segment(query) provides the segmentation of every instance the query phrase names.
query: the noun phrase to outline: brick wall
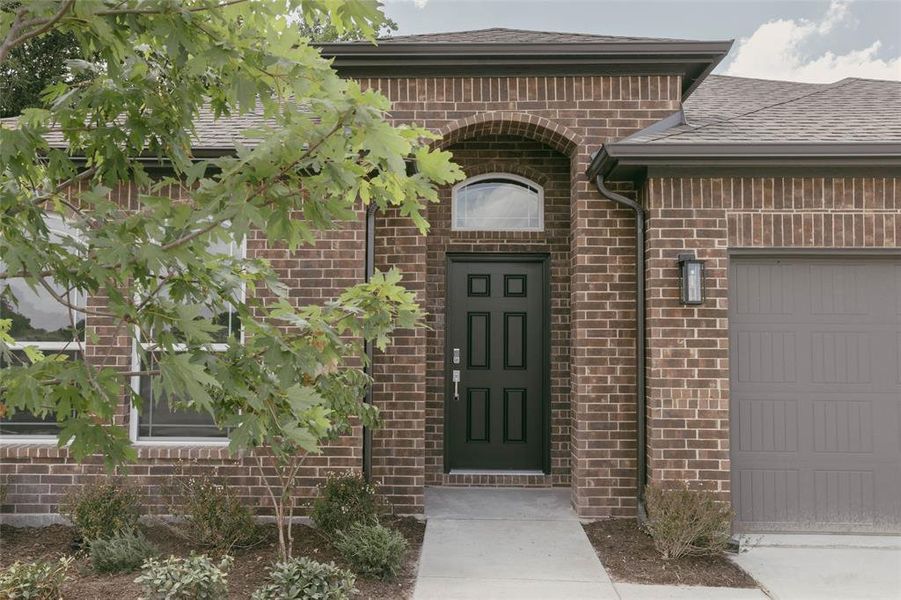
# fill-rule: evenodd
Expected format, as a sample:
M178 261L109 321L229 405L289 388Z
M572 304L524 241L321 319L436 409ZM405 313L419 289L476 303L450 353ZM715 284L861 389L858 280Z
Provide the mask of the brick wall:
M570 336L569 410L570 468L574 507L583 517L625 516L634 514L635 472L634 380L634 223L631 213L603 200L584 175L591 153L604 142L623 137L672 113L679 106L680 84L679 77L638 76L632 77L596 77L361 79L362 86L381 90L392 102L391 118L398 123L414 122L444 134L444 147L488 136L514 136L538 141L569 159L570 331L557 334ZM439 477L438 427L435 410L441 388L440 375L428 377L429 393L411 392L409 381L398 384L406 404L416 395L410 415L428 414L428 436L423 430L416 439L394 439L398 446L429 445L429 482L499 485L510 484L547 485L546 478L500 478L488 476L456 480ZM404 264L426 265L439 259L428 244L415 245L406 235L393 248L402 247ZM564 483L562 450L565 427L559 426L555 443L557 468L550 481ZM406 350L428 356L431 366L444 359L428 352L436 340L410 338L418 347ZM378 403L387 410L395 395L391 381L380 387ZM433 288L417 289L428 307L444 300L427 297ZM514 239L498 240L498 248L509 248ZM391 257L380 259L380 266L394 264ZM379 225L377 236L388 226Z
M647 253L648 299L648 428L650 477L654 480L686 480L726 494L730 483L729 446L729 362L727 309L729 248L895 248L901 244L901 178L734 177L730 178L652 178L646 184L644 193L649 214ZM690 249L706 262L707 301L699 308L679 305L677 254Z
M572 483L574 506L583 517L633 515L635 483L634 374L634 225L631 213L603 200L583 174L593 151L606 141L621 138L666 116L678 108L681 86L678 76L365 79L362 86L382 90L392 102L391 118L398 123L416 122L446 135L442 143L479 160L477 152L488 151L494 160L512 164L528 153L530 172L553 180L555 228L544 237L487 236L478 247L503 249L549 247L554 259L555 345L553 381L553 476L527 481L498 479L461 481L455 483L526 484L543 485ZM388 353L376 355L374 401L381 409L385 425L373 437L373 473L399 512L421 512L428 465L429 481L437 483L441 456L436 450L441 428L434 415L441 383L433 368L444 359L435 354L436 333L400 332ZM273 260L301 302L326 300L348 283L362 279L364 241L361 221L293 255L282 248L269 248L259 239L250 240L249 251ZM0 468L11 484L4 512L53 512L61 487L75 483L97 471L96 464L75 465L60 449L0 445ZM426 307L440 306L440 291L430 287L442 244L472 246L475 238L429 242L392 210L377 217L376 266L382 270L395 265L404 271L406 284ZM217 447L145 447L131 475L146 492L152 505L159 479L171 475L179 458L199 460L197 467L235 479L250 503L265 503L256 473L244 459L234 463ZM359 431L307 465L301 495L307 497L327 469L360 468ZM127 339L97 323L117 364L131 360ZM478 150L479 139L486 136L499 147ZM564 198L569 198L568 231L564 235ZM443 207L432 211L440 220ZM562 180L568 171L568 191Z
M282 244L269 245L261 233L252 234L247 241L247 257L262 257L269 260L289 289L291 299L299 305L324 302L334 298L343 288L363 280L364 240L363 223L361 219L321 235L317 244L291 252ZM153 513L167 513L160 487L174 476L195 476L204 474L222 478L232 485L248 504L258 507L261 514L269 514L268 498L262 485L256 459L250 456L232 457L223 445L163 444L140 443L138 449L139 461L120 473L141 490L147 510ZM58 502L69 488L103 475L102 461L97 458L78 463L53 443L14 444L8 437L0 446L0 483L8 489L1 512L18 518L24 515L50 515L57 512ZM329 472L361 469L361 431L357 426L350 434L330 444L324 454L307 458L297 495L304 503L315 496L315 488ZM96 342L87 341L84 348L87 360L128 371L132 365L132 337L105 318L88 314L86 320L87 336L98 335ZM125 187L113 192L112 198L124 206L136 207L137 193L133 187ZM128 428L130 419L129 403L124 390L116 421ZM101 295L88 298L88 306L97 308L105 305L105 297ZM170 196L177 197L177 188L171 188Z

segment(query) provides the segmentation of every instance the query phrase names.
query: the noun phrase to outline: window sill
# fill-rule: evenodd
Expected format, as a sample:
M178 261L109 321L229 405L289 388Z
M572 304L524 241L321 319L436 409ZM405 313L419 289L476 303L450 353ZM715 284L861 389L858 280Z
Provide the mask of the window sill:
M0 436L0 445L46 445L51 444L55 446L57 445L57 437L51 436Z
M189 459L212 460L224 460L235 461L240 460L241 454L233 455L229 452L227 440L220 441L216 440L139 440L132 443L138 454L138 460L147 459L156 459L179 460Z
M159 461L194 460L204 460L230 462L238 462L249 453L241 452L233 455L228 451L227 441L220 442L216 440L170 441L161 441L143 440L132 443L138 455L136 465L145 460ZM55 439L15 439L4 438L0 444L0 458L13 460L38 458L45 459L58 459L62 461L72 460L68 447L58 447ZM101 457L98 455L85 458L84 463L96 463Z

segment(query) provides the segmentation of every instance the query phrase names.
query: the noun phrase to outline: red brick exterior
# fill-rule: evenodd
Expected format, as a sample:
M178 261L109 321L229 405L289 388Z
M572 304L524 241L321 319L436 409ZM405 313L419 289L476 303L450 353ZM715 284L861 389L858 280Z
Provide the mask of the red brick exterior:
M291 252L283 245L270 246L259 232L247 239L247 257L267 258L290 289L290 298L299 305L324 302L333 298L344 288L362 280L364 272L364 231L362 219L321 235L317 244ZM150 513L164 513L168 511L160 488L175 476L209 475L227 481L250 504L258 507L261 514L269 513L269 500L261 481L257 460L251 456L231 457L224 445L183 445L140 442L138 446L138 462L120 473L142 491L144 505ZM6 498L1 512L13 515L49 515L57 512L59 501L69 488L105 474L100 457L79 463L52 443L15 444L8 438L0 445L0 485L6 485ZM351 434L332 444L323 455L307 457L297 494L304 503L315 496L315 487L331 472L361 469L361 431L358 426ZM132 367L132 338L103 318L88 314L86 320L87 335L97 334L97 343L85 342L85 353L88 359L100 364L111 365L126 371ZM134 188L123 188L111 197L124 206L135 207L137 193ZM124 389L117 422L127 427L131 417ZM88 307L103 307L104 296L88 298ZM169 196L176 197L177 189L171 188Z
M429 357L425 390L407 381L399 382L397 394L389 383L381 384L376 402L389 412L399 396L411 421L425 417L425 429L384 430L377 435L394 449L425 448L422 462L409 460L411 474L382 476L385 487L406 489L420 476L430 483L476 485L572 485L574 506L583 517L634 515L636 437L634 411L634 221L630 212L602 199L584 174L592 152L605 142L625 136L673 112L679 106L680 82L678 77L581 77L364 79L361 85L382 91L392 101L392 119L399 123L414 122L444 134L442 145L459 152L467 164L475 151L493 162L519 162L520 154L552 150L558 155L540 165L527 161L532 173L548 177L568 165L569 207L568 266L560 231L546 231L544 236L532 234L499 235L447 234L445 224L436 223L433 239L399 234L393 216L379 218L376 229L379 242L395 250L397 260L415 267L415 277L427 276L425 289L416 280L413 285L436 325L435 331L421 338L410 337L414 346L402 348L404 357ZM534 250L546 243L556 257L556 300L561 306L552 320L559 329L551 332L556 340L569 339L569 375L563 375L565 354L559 349L554 364L552 476L476 476L450 477L443 476L441 448L442 333L441 250L473 248L477 241L479 250ZM569 275L568 328L563 303L564 269ZM432 210L429 216L446 219L446 207ZM395 264L390 258L379 265Z
M442 190L440 203L429 208L432 231L427 238L394 211L376 215L376 267L399 267L428 314L430 330L400 332L388 352L375 355L373 400L382 410L384 427L373 434L373 475L399 513L422 513L425 485L491 485L572 486L572 503L581 517L633 516L636 492L634 215L603 198L584 174L592 151L667 116L679 107L681 83L677 77L650 77L416 78L365 79L362 86L381 90L391 101L393 122L422 124L444 135L439 144L450 149L469 175L503 170L533 179L545 188L545 228L544 232L490 233L450 232L450 189ZM901 185L893 179L753 178L700 179L652 178L638 191L629 184L611 184L619 192L641 198L647 207L649 465L651 478L696 480L725 494L729 489L727 267L730 247L889 247L901 244ZM552 427L550 476L443 474L443 363L446 252L548 252L551 257L551 391ZM295 253L268 246L259 236L248 241L248 254L271 260L299 303L322 302L363 277L364 237L362 218ZM62 492L102 471L98 461L77 464L53 446L0 444L0 470L9 490L2 512L17 515L53 513ZM251 459L230 459L222 446L142 446L129 477L145 491L151 511L164 512L158 488L179 469L178 461L191 461L187 474L204 472L228 478L252 504L267 504ZM300 495L307 500L328 471L362 468L361 434L358 430L306 464ZM688 247L708 262L708 302L700 309L679 306L676 255ZM127 368L131 360L130 339L95 318L87 326L102 337L100 346L89 347L88 356ZM129 419L123 398L122 424Z
M901 178L760 177L722 178L654 178L647 181L643 193L649 214L646 254L648 283L648 424L649 468L651 480L685 480L728 494L730 484L729 443L729 355L727 311L729 250L741 248L897 248L901 243ZM677 254L692 249L707 265L707 300L702 307L688 307L678 304Z

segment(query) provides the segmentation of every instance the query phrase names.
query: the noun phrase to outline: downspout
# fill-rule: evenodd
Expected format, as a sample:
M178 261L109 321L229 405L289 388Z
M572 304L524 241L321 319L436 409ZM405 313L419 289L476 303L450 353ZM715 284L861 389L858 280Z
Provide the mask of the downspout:
M610 190L605 186L602 170L595 175L595 186L602 196L618 204L632 209L635 213L636 229L636 357L637 364L636 401L637 425L637 491L636 495L639 521L643 522L646 517L644 503L644 495L647 477L646 409L646 307L645 302L646 290L645 267L645 210L638 202Z
M375 242L375 219L376 207L372 203L366 208L365 223L365 231L364 282L369 283L374 272ZM372 473L372 430L364 425L363 430L362 461L363 474L366 481L371 481ZM365 372L372 377L373 367L373 345L368 341L364 341L364 349L367 359L367 363L365 367ZM372 384L367 389L363 400L364 404L372 404Z

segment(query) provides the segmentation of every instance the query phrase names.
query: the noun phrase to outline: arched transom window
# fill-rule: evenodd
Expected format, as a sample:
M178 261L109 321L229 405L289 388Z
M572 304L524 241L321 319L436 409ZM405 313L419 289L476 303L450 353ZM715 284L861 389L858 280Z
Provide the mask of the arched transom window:
M455 186L453 190L452 205L452 229L464 231L542 231L544 226L543 188L531 180L515 175L503 173L491 173L470 178Z

